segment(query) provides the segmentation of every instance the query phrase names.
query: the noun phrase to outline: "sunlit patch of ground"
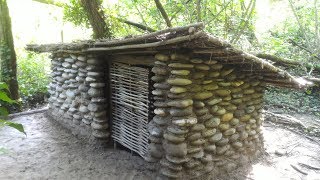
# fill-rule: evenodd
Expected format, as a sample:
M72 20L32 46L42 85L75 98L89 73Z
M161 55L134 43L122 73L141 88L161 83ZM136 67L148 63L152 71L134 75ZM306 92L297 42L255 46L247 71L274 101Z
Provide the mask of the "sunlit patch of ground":
M320 179L320 169L318 170L307 168L303 165L308 165L313 167L320 168L320 142L316 139L313 141L309 140L304 137L287 130L279 128L276 128L269 124L265 124L264 133L266 154L264 156L260 161L252 166L252 171L247 175L248 179L266 180L285 179L307 179L313 180ZM297 172L300 170L302 172Z

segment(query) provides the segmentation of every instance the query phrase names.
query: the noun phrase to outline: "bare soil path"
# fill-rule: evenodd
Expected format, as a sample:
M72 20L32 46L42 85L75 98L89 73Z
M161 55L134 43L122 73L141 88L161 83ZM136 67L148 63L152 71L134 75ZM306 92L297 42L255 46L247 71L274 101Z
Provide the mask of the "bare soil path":
M0 179L62 179L91 179L124 180L144 180L155 179L155 174L150 166L141 158L123 150L115 150L112 148L96 148L71 134L71 132L63 128L56 123L49 120L41 113L37 114L15 118L14 121L23 124L27 133L27 137L13 129L7 128L0 129L0 146L5 148L10 152L0 155ZM320 179L320 163L320 145L290 131L266 123L264 128L265 144L266 151L264 156L244 171L240 170L234 175L232 179L255 179L259 180L264 179L272 180L277 179L300 179L313 180Z

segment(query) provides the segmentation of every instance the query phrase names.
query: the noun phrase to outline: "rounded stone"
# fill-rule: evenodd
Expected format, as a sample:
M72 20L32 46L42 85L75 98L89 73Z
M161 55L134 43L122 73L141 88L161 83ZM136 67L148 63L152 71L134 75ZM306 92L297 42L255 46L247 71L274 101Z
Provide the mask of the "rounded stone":
M167 80L168 83L172 85L184 86L187 85L192 84L192 81L188 79L178 78L171 78Z
M174 144L170 143L166 141L163 143L163 147L167 154L171 156L180 157L185 157L183 156L187 155L187 145L186 143Z
M162 144L160 144L150 143L149 146L149 152L151 156L155 158L160 159L164 154L162 146Z
M201 131L205 129L205 126L202 124L196 124L191 127L191 131Z
M167 75L168 74L168 70L166 68L158 67L153 67L151 71L156 74L159 75Z
M215 117L210 119L206 121L205 122L205 126L208 128L218 127L218 126L220 123L220 119L219 118L215 118Z
M227 130L223 133L226 137L227 136L233 135L236 131L236 130L237 129L231 128Z
M188 129L182 129L178 127L173 127L171 126L166 129L171 133L179 135L183 135L188 133Z
M178 143L182 143L185 139L184 137L178 136L170 133L166 133L162 136L167 140L170 141L170 142L178 144Z
M223 137L222 133L217 133L208 139L210 141L208 142L213 142L214 143L219 141L220 139L221 141L222 135Z
M178 119L172 120L173 125L174 124L180 126L188 126L193 125L197 123L197 118L191 117L189 118Z
M193 100L191 99L186 99L184 100L178 100L170 101L166 104L169 106L181 108L184 108L192 105L193 104Z
M202 92L200 93L196 93L193 98L196 100L204 100L209 98L213 96L213 93L209 92Z
M91 127L94 129L99 130L108 129L109 126L108 123L103 123L105 124L98 123L94 121L91 123Z
M169 60L169 56L162 54L157 54L155 55L155 59L156 59L160 61L168 61Z
M103 97L104 96L104 92L103 89L99 89L93 88L92 87L88 90L88 94L92 97Z
M172 87L171 89L170 87L170 92L173 93L178 94L182 93L187 92L187 89L182 87Z
M86 61L86 57L85 56L81 56L81 55L76 58L80 61Z
M201 138L201 136L202 138L201 133L197 132L199 133L194 133L189 135L187 139L190 141L194 141Z
M226 122L230 121L233 117L233 113L227 113L222 115L221 120L222 122Z
M191 159L184 157L183 158L171 156L170 155L166 155L166 159L170 162L174 163L175 164L181 164L189 161Z
M90 64L95 65L99 65L101 62L99 59L95 58L91 58L87 60L87 63Z

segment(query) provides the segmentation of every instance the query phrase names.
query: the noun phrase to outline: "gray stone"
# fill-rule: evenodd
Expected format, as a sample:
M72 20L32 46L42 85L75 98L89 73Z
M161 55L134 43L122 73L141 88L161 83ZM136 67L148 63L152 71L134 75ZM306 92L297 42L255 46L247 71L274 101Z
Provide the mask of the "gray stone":
M217 142L216 143L217 146L223 146L228 144L229 140L230 139L224 138L223 138Z
M88 64L97 65L101 63L102 62L98 60L100 59L95 58L91 58L87 60L87 62Z
M63 73L61 77L65 79L68 79L69 77L68 73Z
M87 125L90 125L92 121L92 119L82 118L82 122Z
M78 72L78 76L81 77L85 78L86 77L86 73L80 72Z
M98 103L103 103L107 102L106 98L102 98L98 97L98 98L95 97L91 99L91 102Z
M87 85L83 84L81 84L78 88L79 91L86 92L90 89L89 88Z
M150 143L149 148L150 155L155 158L160 159L163 155L164 154L163 149L161 144Z
M108 139L110 135L110 133L106 130L93 130L92 135L97 138L100 139Z
M215 135L208 139L210 143L211 142L219 142L217 141L221 140L222 136L222 133L219 132L215 134Z
M107 111L99 111L101 112L96 112L94 113L94 117L98 118L101 117L106 117L107 113Z
M70 54L70 56L71 58L76 60L77 59L77 55L73 54Z
M69 73L68 75L70 79L74 79L77 75L78 74Z
M78 76L74 79L77 81L81 83L84 82L85 78Z
M190 161L190 158L184 157L183 158L179 157L171 156L167 154L166 157L166 159L170 162L174 163L175 164L182 164L186 162Z
M78 114L73 114L73 118L79 120L83 118Z
M89 111L87 107L87 106L82 105L79 107L79 111L83 113L88 113Z
M90 87L98 88L105 87L106 84L104 83L90 83Z
M104 74L101 72L91 72L93 71L87 73L88 76L97 77L101 76Z
M66 58L65 61L66 62L73 64L75 61L75 59L71 58Z
M86 68L86 70L91 71L103 71L103 67L102 66L88 65Z
M98 80L96 78L88 77L87 76L85 80L88 82L96 82Z
M231 128L227 130L223 133L226 137L227 136L233 135L236 131L236 130L237 129Z
M63 62L62 65L64 68L70 68L71 66L71 64L67 62Z
M64 99L66 99L68 97L64 94L66 93L61 93L59 96L59 98Z
M66 96L69 98L71 98L75 97L75 92L70 90L67 90L66 92Z
M65 78L60 77L56 77L56 81L61 82L61 83L65 82Z
M83 73L87 73L87 70L83 68L79 68L78 71Z
M76 58L80 61L86 61L86 57L81 55Z
M79 73L78 72L78 71L73 69L69 69L69 72L75 74Z
M73 90L78 88L79 85L77 84L72 83L73 84L69 84L67 87L70 89L74 89ZM78 93L74 94L76 95L80 94Z
M179 127L175 127L171 126L166 129L171 133L179 135L183 135L187 133L188 133L188 129L183 129Z
M59 71L63 72L65 68L61 67L59 67L58 66L57 71Z
M87 64L81 61L76 61L75 65L81 68L81 67L85 67L86 65Z
M103 89L90 88L88 91L88 94L92 97L103 97L104 96L104 92Z
M163 146L167 154L171 156L180 157L185 157L183 156L187 155L187 145L186 143L174 144L170 143L166 141L163 144Z
M92 112L96 112L103 109L103 106L99 105L95 103L90 103L88 106L88 110L90 110Z
M150 135L157 137L160 137L158 138L162 137L163 133L163 131L161 127L157 127L155 124L150 122L148 125L148 131Z
M72 64L71 68L72 67L74 69L78 69L80 67L75 64Z
M108 129L109 126L108 123L104 123L102 124L95 121L94 120L91 124L91 127L94 129L100 130L104 129Z

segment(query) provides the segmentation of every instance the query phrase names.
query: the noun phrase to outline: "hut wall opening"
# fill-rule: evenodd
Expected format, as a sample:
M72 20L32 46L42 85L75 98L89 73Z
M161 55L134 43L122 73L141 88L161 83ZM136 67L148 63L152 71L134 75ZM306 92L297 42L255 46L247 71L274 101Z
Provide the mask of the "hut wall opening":
M121 63L113 62L110 68L112 111L112 139L143 157L145 157L148 151L149 144L148 141L149 135L147 127L153 112L150 93L150 79L150 67L142 67Z

